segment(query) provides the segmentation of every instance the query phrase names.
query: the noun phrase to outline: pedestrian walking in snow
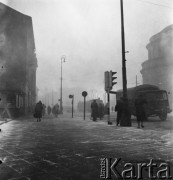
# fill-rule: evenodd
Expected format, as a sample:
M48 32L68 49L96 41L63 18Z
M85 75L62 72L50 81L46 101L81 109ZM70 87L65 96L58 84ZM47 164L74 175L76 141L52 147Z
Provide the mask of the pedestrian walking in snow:
M40 122L42 117L43 105L41 101L40 101L36 104L35 109L34 117L37 118L37 122Z

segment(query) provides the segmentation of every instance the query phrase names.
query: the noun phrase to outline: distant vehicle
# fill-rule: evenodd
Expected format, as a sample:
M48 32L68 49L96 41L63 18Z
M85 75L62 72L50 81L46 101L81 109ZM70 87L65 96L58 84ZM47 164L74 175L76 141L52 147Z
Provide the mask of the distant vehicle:
M145 99L146 99L147 103L145 110L146 110L146 115L147 117L154 116L160 116L158 117L162 120L166 120L167 118L167 114L171 112L172 110L170 109L167 92L164 90L160 90L157 86L145 84L143 85L142 85L130 88L127 89L127 93L131 115L132 115L136 116L135 107L135 100L141 93ZM123 98L123 90L118 90L116 96L116 100L119 100L122 96Z

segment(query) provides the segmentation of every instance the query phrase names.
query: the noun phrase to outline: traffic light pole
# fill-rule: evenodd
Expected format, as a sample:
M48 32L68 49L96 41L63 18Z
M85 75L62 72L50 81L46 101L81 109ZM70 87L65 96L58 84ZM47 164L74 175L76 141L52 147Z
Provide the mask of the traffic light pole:
M109 71L111 72L106 71L105 74L105 90L107 94L107 108L108 120L108 124L111 125L112 125L112 122L110 120L110 93L115 94L117 93L112 91L111 91L114 85L118 83L113 81L118 77L114 77L112 76L118 72Z
M110 122L110 94L108 89L107 93L108 107L107 109L108 113L108 123L109 125L113 123Z

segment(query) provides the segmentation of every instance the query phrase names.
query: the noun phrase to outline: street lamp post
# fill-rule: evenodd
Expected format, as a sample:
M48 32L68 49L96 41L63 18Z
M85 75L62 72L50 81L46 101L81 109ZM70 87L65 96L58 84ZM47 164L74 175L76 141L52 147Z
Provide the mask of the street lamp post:
M62 103L63 105L62 94L62 63L65 62L65 56L62 56L61 59L61 81L60 94L60 114L63 114L63 106Z

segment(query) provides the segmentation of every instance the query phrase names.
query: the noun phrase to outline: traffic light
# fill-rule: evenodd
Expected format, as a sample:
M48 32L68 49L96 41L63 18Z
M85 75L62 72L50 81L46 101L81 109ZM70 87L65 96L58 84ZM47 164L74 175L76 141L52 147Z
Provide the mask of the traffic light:
M109 89L109 72L107 70L105 73L105 91L108 91Z
M116 79L118 78L116 77L112 77L118 72L114 72L110 71L109 74L109 89L111 90L115 84L116 84L118 83L113 81Z

